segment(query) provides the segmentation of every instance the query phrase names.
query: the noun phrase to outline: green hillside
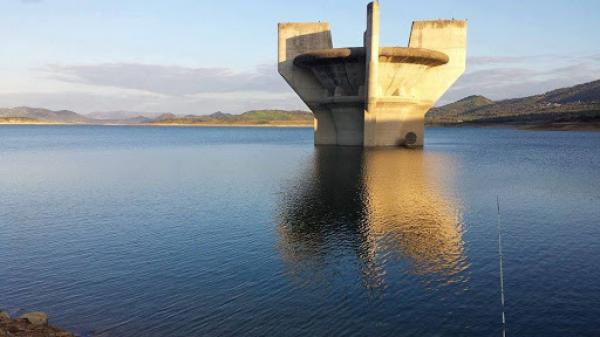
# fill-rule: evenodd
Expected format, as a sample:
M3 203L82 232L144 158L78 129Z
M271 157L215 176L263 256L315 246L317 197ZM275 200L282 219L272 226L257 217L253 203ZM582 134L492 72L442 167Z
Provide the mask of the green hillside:
M426 114L426 122L430 124L463 124L467 123L476 124L543 124L548 125L569 124L590 125L600 123L600 80L586 83L567 88L558 89L539 95L503 100L494 102L482 96L471 96L450 104L433 108Z
M494 101L482 96L472 95L474 96L469 96L453 103L451 103L439 108L433 108L428 112L427 117L431 120L435 120L438 122L452 122L459 119L462 119L467 112L489 105L494 104Z

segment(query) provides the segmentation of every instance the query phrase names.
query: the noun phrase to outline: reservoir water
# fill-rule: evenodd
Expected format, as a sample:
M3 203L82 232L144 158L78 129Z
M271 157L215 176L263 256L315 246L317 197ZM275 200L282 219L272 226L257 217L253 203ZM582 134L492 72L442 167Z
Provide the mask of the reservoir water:
M501 334L497 229L499 219L503 232L507 336L599 336L600 328L600 133L523 131L507 129L427 128L424 150L390 149L367 150L313 146L311 129L132 127L100 126L0 126L0 308L48 311L52 324L89 336L496 336ZM498 219L496 199L501 203Z

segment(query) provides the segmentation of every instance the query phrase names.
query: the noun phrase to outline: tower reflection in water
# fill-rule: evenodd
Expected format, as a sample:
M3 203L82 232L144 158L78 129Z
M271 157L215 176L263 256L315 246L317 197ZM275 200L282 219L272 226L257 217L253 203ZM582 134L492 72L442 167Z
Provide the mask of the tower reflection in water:
M288 187L283 197L278 220L279 248L290 271L305 282L324 280L347 271L338 267L355 258L358 263L363 283L368 287L377 287L385 284L385 275L391 265L400 266L409 274L441 276L444 280L450 282L458 278L467 265L463 247L461 218L459 205L452 196L454 166L451 160L443 155L421 150L393 149L371 149L332 147L318 147L304 175Z

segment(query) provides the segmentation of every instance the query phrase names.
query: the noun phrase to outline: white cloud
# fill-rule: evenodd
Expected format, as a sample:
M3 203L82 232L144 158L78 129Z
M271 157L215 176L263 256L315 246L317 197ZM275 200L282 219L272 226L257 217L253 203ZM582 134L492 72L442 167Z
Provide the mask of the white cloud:
M165 111L181 114L206 114L218 111L238 113L253 109L271 108L294 109L308 109L285 83L277 72L275 65L258 65L251 71L235 71L225 68L197 68L173 66L121 63L90 65L52 65L35 69L0 69L0 74L5 80L0 83L0 106L17 106L21 105L43 107L53 109L67 109L83 113L101 111L128 110L133 114L146 112Z
M594 60L595 55L578 56L542 55L540 56L516 57L487 57L471 58L468 62L466 73L456 82L438 103L439 105L449 103L470 95L482 95L495 100L528 96L539 94L555 89L600 79L600 64Z
M529 57L505 56L478 56L474 57L467 58L467 67L474 66L487 65L500 64L515 63L519 63L526 62Z
M307 109L299 99L292 93L283 94L245 93L241 94L237 93L206 94L179 96L156 95L124 91L123 93L103 93L72 91L50 93L46 92L0 93L0 106L24 106L42 107L56 110L67 109L82 113L87 113L101 111L107 111L128 110L133 115L145 112L172 112L178 114L207 114L217 111L221 111L233 113L240 113L248 110L269 108L290 109Z
M110 64L82 65L51 65L45 69L50 78L67 82L119 88L140 90L169 95L185 95L201 93L238 92L249 91L286 92L287 88L278 74L274 65L265 65L257 66L254 72L237 72L227 68L192 68L188 67L125 63L112 63Z

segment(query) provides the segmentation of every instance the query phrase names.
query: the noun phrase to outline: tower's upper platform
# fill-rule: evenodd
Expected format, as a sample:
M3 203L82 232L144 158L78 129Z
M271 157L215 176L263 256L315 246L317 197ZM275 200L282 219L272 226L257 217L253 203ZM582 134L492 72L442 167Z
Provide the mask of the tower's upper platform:
M315 66L339 63L356 62L360 62L364 63L366 59L366 52L364 47L354 47L352 48L334 48L314 50L296 56L294 60L294 65L301 67L308 68ZM448 63L449 59L448 55L439 51L422 48L398 47L384 47L379 49L379 62L406 63L418 64L432 66L436 66Z

